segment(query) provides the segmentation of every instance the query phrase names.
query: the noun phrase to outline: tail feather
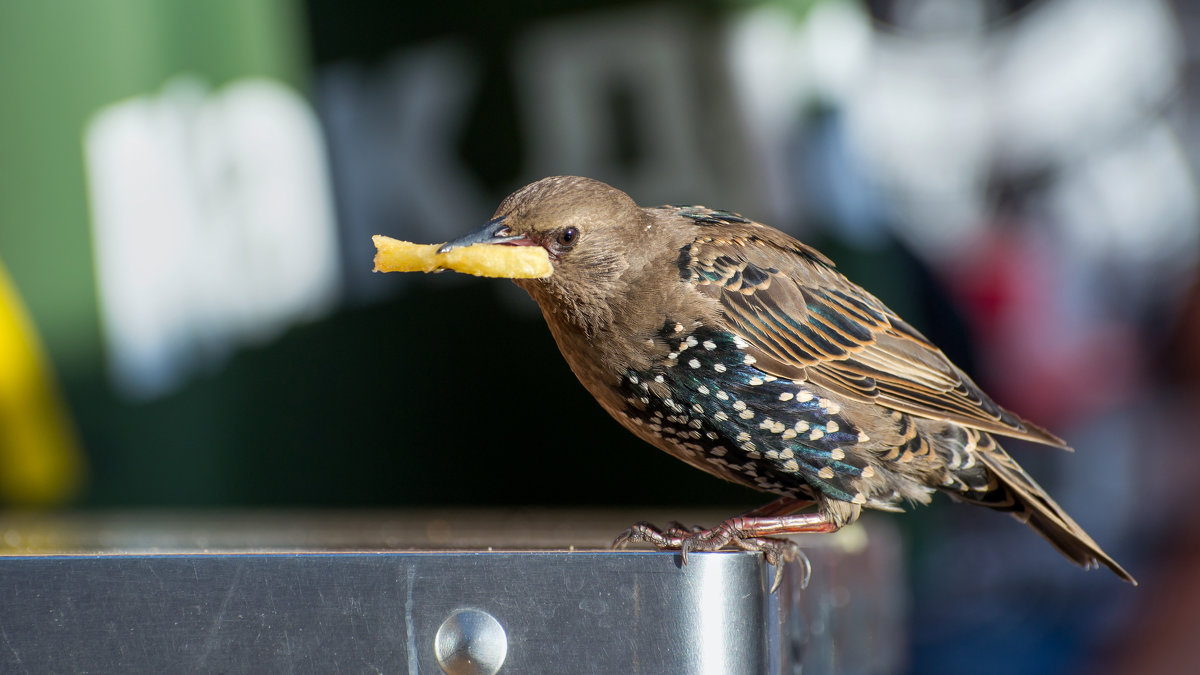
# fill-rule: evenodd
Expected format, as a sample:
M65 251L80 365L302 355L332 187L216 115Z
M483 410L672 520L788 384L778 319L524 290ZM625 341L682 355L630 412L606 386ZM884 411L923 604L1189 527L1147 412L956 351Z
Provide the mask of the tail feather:
M950 483L957 488L952 493L960 499L998 510L1011 512L1014 517L1029 525L1066 557L1082 567L1089 569L1103 565L1127 582L1137 586L1137 581L1099 546L988 434L968 429L969 444L976 447L967 449L968 461L958 470L950 466L953 475ZM969 460L973 456L979 465Z

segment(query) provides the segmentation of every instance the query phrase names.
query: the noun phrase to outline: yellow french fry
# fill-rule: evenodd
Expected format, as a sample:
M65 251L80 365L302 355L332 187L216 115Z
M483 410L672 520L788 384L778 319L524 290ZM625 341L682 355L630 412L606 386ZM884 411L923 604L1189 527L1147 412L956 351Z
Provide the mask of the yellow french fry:
M374 271L385 272L431 272L446 269L478 276L504 278L546 278L554 272L546 250L539 246L507 246L491 244L479 244L455 248L446 253L437 253L440 244L423 245L398 240L382 235L374 235L372 239L377 249L374 261Z

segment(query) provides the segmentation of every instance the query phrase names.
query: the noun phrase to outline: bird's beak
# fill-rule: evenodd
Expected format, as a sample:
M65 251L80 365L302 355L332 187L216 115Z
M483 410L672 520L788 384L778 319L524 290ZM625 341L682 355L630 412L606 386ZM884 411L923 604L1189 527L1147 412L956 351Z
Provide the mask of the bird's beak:
M479 244L499 244L520 245L526 242L534 243L522 234L512 234L510 229L503 222L505 218L499 217L488 222L482 229L459 238L445 243L438 249L437 253L446 253L453 249Z

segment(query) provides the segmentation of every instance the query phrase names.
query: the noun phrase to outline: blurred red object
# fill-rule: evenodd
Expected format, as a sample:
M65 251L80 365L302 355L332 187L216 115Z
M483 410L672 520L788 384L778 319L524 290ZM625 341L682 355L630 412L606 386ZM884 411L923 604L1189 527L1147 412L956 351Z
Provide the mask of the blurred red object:
M1065 428L1073 422L1096 415L1135 395L1144 383L1143 353L1135 328L1091 313L1085 308L1074 306L1064 289L1070 289L1069 270L1064 268L1049 243L1039 239L1033 230L1020 224L991 225L969 254L960 257L949 273L951 290L960 302L978 348L984 386L1000 404L1052 428Z

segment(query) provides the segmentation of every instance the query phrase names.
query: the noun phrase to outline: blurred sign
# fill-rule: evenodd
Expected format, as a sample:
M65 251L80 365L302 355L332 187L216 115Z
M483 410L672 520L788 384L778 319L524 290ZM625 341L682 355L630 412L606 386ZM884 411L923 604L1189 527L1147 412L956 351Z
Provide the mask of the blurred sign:
M92 208L98 283L107 354L116 384L128 395L151 396L169 391L199 367L219 363L239 344L271 338L296 321L324 314L337 299L340 283L335 229L320 128L306 101L276 80L243 78L213 92L196 78L178 77L168 82L159 93L130 99L104 108L90 120L85 133L86 161Z

